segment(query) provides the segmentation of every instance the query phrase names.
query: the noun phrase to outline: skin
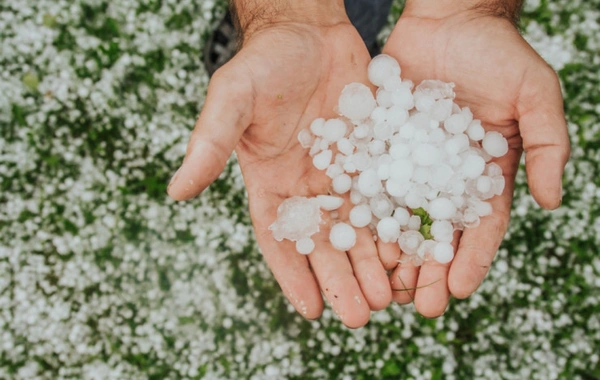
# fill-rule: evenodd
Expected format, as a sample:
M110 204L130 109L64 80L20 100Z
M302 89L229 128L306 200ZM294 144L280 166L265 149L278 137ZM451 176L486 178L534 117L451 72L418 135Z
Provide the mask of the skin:
M389 306L392 296L388 277L379 259L371 233L366 229L357 230L357 245L347 252L336 251L329 242L328 236L332 221L328 214L324 214L320 232L315 235L316 249L309 256L299 255L291 241L276 242L268 228L277 218L277 208L282 201L294 195L311 196L328 193L331 179L313 167L312 159L297 141L297 134L317 117L337 117L333 110L343 86L352 82L368 83L365 70L370 58L362 40L345 15L345 10L338 3L330 5L335 12L320 20L297 21L299 16L283 13L274 21L262 25L248 24L248 19L239 19L245 30L243 47L230 62L217 71L211 80L205 104L191 137L184 162L170 184L168 192L175 200L184 200L196 196L218 177L231 153L235 149L248 192L250 212L258 243L265 259L285 295L300 314L309 319L318 318L324 308L321 291L343 323L350 328L356 328L368 323L371 310L379 310ZM340 219L347 220L348 206L340 210Z
M516 172L522 152L526 153L526 168L529 188L538 204L547 209L554 209L560 205L562 194L561 177L570 151L560 86L556 74L519 34L512 22L512 14L490 14L489 8L466 7L458 10L454 7L430 7L431 1L410 1L387 42L384 52L398 59L402 68L402 76L418 83L424 79L435 79L455 83L456 101L459 105L470 107L475 117L481 119L486 130L500 132L508 139L509 153L496 161L502 168L507 184L502 196L492 198L493 214L482 219L479 227L466 230L455 238L458 249L454 260L446 266L429 260L419 269L409 264L396 266L390 278L393 289L420 288L416 290L394 292L394 301L401 303L414 302L417 310L426 317L437 317L445 312L450 296L466 298L478 288L487 273L508 226ZM389 261L400 256L399 248L394 245L379 245L381 255Z

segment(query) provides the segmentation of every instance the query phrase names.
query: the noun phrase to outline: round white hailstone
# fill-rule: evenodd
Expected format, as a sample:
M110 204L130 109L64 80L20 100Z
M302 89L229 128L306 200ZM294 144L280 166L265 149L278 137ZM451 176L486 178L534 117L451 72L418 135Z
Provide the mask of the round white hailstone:
M410 156L411 152L411 147L409 144L401 143L398 143L391 145L389 149L389 154L392 158L396 160L406 158Z
M434 249L437 244L437 242L433 240L424 240L420 245L417 250L417 254L421 259L425 259L427 254L432 254Z
M417 129L415 132L414 136L413 138L415 142L421 143L425 143L429 142L429 135L427 130L423 129Z
M357 139L362 139L367 137L370 129L368 125L364 124L363 124L356 126L353 132L354 137Z
M342 198L334 196L326 195L317 195L316 199L319 204L320 208L327 211L332 211L338 209L342 205L344 201Z
M431 227L430 232L434 239L440 242L451 242L453 238L453 233L454 229L452 223L446 220L437 220L432 223Z
M344 163L343 167L345 172L348 173L353 173L357 171L356 166L352 161L348 160L348 161Z
M298 140L301 146L306 149L311 147L314 142L314 137L309 130L305 129L304 129L299 132L298 136Z
M476 211L471 208L468 208L464 211L462 221L464 227L467 228L475 228L479 226L480 222L480 218Z
M328 140L322 139L320 143L320 149L323 150L324 150L328 149L330 144Z
M323 139L329 143L334 143L338 141L344 137L347 131L347 125L343 120L339 119L330 119L325 122L323 129Z
M434 98L425 94L418 92L414 94L415 106L415 108L420 112L422 112L426 113L431 111L436 102Z
M330 164L326 171L326 175L332 179L341 174L344 173L343 167L341 165L337 164Z
M429 142L435 144L441 143L441 142L445 141L446 137L446 134L443 129L438 128L434 128L429 134Z
M407 122L399 128L399 136L404 139L409 140L414 136L416 129L416 128L411 122Z
M383 88L379 88L377 91L376 95L376 99L378 106L387 108L391 106L392 105L391 96L391 92L386 90Z
M391 92L392 91L396 90L402 87L402 81L400 77L401 76L390 76L384 81L383 86L384 89Z
M403 86L396 90L391 93L391 101L393 105L396 105L408 110L412 109L414 106L414 97L409 87Z
M361 83L352 83L345 86L338 100L338 109L341 114L351 120L361 120L369 117L374 108L377 106L376 101L369 87Z
M400 159L398 160L394 160L390 165L390 178L398 181L399 182L409 182L412 177L414 170L414 164L408 159Z
M462 196L451 196L450 198L456 207L457 209L461 209L465 204L465 198Z
M324 129L325 119L323 118L317 118L312 122L310 126L310 130L315 136L319 136L319 137L323 135Z
M409 217L409 220L407 224L407 228L410 230L418 231L421 227L421 219L420 217L416 215L413 215Z
M351 160L355 165L357 170L361 171L365 170L371 166L372 160L371 156L365 151L359 151L357 152L351 156Z
M449 165L454 168L457 168L462 164L463 160L459 155L451 155L447 157L447 160L446 160Z
M396 242L400 234L400 225L397 220L391 217L385 217L378 222L377 227L377 233L382 242L387 243L392 242Z
M408 192L413 185L409 182L401 181L394 179L388 179L385 186L386 190L391 196L396 197L404 197Z
M469 125L469 121L466 115L462 114L455 114L448 117L444 122L444 127L449 133L455 134L462 133L466 131Z
M502 176L497 176L492 179L492 183L494 195L500 195L502 194L505 187L505 178Z
M413 162L418 165L423 166L429 166L435 164L439 162L441 158L441 153L439 149L435 145L429 144L420 144L415 148L413 149L412 154Z
M440 242L433 248L433 257L438 263L445 264L451 262L454 257L454 248L450 243L446 242Z
M334 176L332 183L333 191L339 194L343 194L347 192L351 189L352 181L351 177L346 174L341 174L335 177Z
M387 114L386 119L390 125L395 126L393 127L398 127L404 124L408 120L409 116L408 112L403 107L399 106L392 106L387 110Z
M485 168L485 160L481 156L474 154L469 154L464 158L461 166L461 170L465 177L473 179L479 177L483 172Z
M353 227L345 223L340 222L336 224L332 227L330 232L329 239L334 248L341 251L347 251L351 249L356 243L356 233Z
M385 122L387 117L387 109L384 107L376 107L373 111L370 116L371 120L375 123L378 123Z
M352 189L350 192L350 200L352 204L357 205L362 203L365 201L365 197L360 193L360 191Z
M485 134L485 131L482 125L480 120L473 120L469 125L466 131L467 134L470 139L476 141L480 141L484 138Z
M492 131L486 133L483 139L482 144L483 148L490 156L495 157L501 157L505 155L508 151L508 143L504 136L498 132Z
M450 199L446 198L438 198L433 200L429 203L429 207L428 212L431 218L435 220L440 220L451 219L455 214L457 210L455 205Z
M450 179L446 188L447 192L454 196L460 196L464 194L466 189L466 186L465 181L459 178L455 177Z
M421 233L417 231L410 230L401 233L398 242L400 248L404 253L409 255L416 254L418 248L422 243L425 239Z
M443 163L431 167L431 175L429 183L432 186L440 188L445 188L446 186L454 175L454 171L451 166Z
M295 196L282 201L277 210L277 220L268 227L273 233L275 240L280 241L287 239L295 241L311 235L319 231L319 224L321 221L321 212L318 204L314 198L310 198Z
M388 179L389 177L390 168L389 164L379 164L377 171L378 178L383 181Z
M368 197L372 197L378 193L382 190L382 184L378 177L377 172L373 169L368 169L360 173L358 182L358 186L359 190L364 196Z
M425 184L429 182L431 178L431 172L429 168L423 166L419 166L415 168L412 179L416 183L421 184Z
M477 191L478 191L485 194L489 192L492 188L492 180L490 177L486 176L482 176L478 178L477 177L476 187Z
M351 155L354 151L355 147L350 140L346 138L343 138L337 141L337 147L339 151L343 154L347 156Z
M315 248L315 244L313 240L308 237L306 237L301 239L296 242L296 249L298 253L306 255L310 254L314 249Z
M350 222L354 227L361 228L365 227L370 224L372 218L372 214L371 210L369 206L365 204L361 204L356 206L352 208L349 214L349 218Z
M369 152L372 156L378 156L386 152L386 145L384 141L382 140L373 140L368 144L368 148Z
M407 209L406 209L402 207L398 207L394 210L393 217L393 218L397 220L400 226L404 226L408 225L411 216Z
M324 170L330 165L332 158L333 154L331 150L325 150L313 156L313 165L319 170Z
M384 54L380 54L372 59L368 66L368 77L370 82L375 85L379 87L383 86L385 80L390 77L395 76L399 77L401 73L401 69L397 61L392 57L388 55Z
M394 129L391 125L386 122L379 122L374 126L373 130L375 138L379 140L386 140L390 138L393 134L394 133Z
M369 204L372 212L377 218L382 219L391 216L394 209L394 204L390 200L385 194L379 193L370 199Z
M430 114L432 119L440 122L445 120L451 116L452 112L453 104L452 100L448 99L443 99L436 101L434 105L430 108Z

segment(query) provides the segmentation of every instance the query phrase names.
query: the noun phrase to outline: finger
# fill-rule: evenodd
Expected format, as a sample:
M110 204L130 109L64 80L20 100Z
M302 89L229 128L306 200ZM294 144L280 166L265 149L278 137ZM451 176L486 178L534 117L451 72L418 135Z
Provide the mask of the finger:
M252 115L252 86L249 77L240 72L239 67L234 59L214 74L210 82L205 103L191 136L183 163L174 176L168 188L169 195L176 200L185 200L196 196L218 177L246 128L250 123Z
M287 299L304 318L315 319L319 317L323 310L323 301L318 283L310 267L307 257L298 253L295 247L295 243L288 240L277 242L268 228L268 221L276 221L276 212L277 206L262 198L255 198L249 194L250 209L256 233L257 242L261 249L264 258ZM253 215L261 215L264 217L256 219ZM254 212L261 209L260 213Z
M442 315L445 311L448 305L450 297L450 293L448 283L448 274L451 263L441 264L432 258L432 252L427 252L429 259L425 260L420 268L414 300L415 307L420 314L427 318L434 318ZM453 237L452 244L456 253L461 231L455 231Z
M317 278L321 288L325 296L330 303L334 311L345 325L350 328L356 328L364 326L368 321L370 317L370 307L356 279L350 262L346 253L337 250L330 245L328 236L330 228L327 228L313 236L316 243L315 251L308 255L309 261Z
M376 246L371 231L367 228L356 229L357 237L356 245L347 252L356 278L371 310L375 311L386 308L391 302L392 295L388 278L385 270L379 258Z
M562 176L564 168L570 154L569 140L563 107L563 101L558 78L552 69L548 68L529 73L528 79L524 83L517 104L519 126L526 155L526 169L529 187L534 198L539 205L548 209L553 209L559 207L562 197Z
M491 215L482 218L479 226L475 228L466 228L462 233L459 244L458 250L452 263L449 274L448 283L451 293L454 297L462 299L471 295L479 286L485 277L501 243L508 226L514 183L514 175L517 168L520 152L511 150L508 155L496 161L503 168L506 184L503 193L489 200L492 206L493 211Z
M386 270L392 270L398 266L398 261L400 258L401 252L399 246L396 242L387 243L383 243L380 238L377 241L377 249L381 263Z
M419 267L417 267L411 262L407 262L405 263L401 263L395 268L390 277L390 283L393 293L393 301L401 304L413 303L419 274Z

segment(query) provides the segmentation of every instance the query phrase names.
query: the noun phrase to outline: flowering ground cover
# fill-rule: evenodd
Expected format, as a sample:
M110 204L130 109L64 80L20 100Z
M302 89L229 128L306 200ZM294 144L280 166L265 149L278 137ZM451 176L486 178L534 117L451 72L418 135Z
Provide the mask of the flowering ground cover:
M189 132L202 103L208 81L201 59L205 38L224 11L223 2L180 0L3 0L0 4L0 379L330 378L497 379L600 379L600 142L600 0L528 1L521 24L526 38L559 73L562 80L573 150L564 180L565 193L562 208L550 213L537 207L526 189L524 171L520 171L510 229L484 285L468 300L453 301L445 316L430 321L419 316L412 306L394 306L374 314L368 326L358 330L345 329L328 308L318 321L304 321L285 301L253 242L242 179L234 159L220 178L201 198L178 204L166 198L166 184L183 155Z

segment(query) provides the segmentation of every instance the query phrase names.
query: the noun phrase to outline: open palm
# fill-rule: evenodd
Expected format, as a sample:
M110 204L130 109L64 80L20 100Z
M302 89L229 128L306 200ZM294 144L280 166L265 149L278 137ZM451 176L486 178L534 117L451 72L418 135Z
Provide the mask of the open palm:
M496 161L502 168L507 184L502 195L491 200L495 213L483 219L479 227L465 230L459 240L457 255L451 264L445 265L427 261L420 269L409 264L398 266L392 274L391 283L394 289L413 289L417 290L395 292L394 300L404 303L414 300L417 310L423 315L433 317L444 313L450 294L460 298L467 297L477 289L487 272L507 228L516 172L522 151L526 152L526 166L529 186L533 196L541 206L552 209L559 206L561 197L561 178L563 169L569 154L569 146L559 82L554 72L527 43L509 21L502 18L464 12L437 19L402 15L383 51L399 60L405 77L417 83L424 79L437 79L456 84L456 103L470 107L475 117L481 119L485 129L498 131L508 139L510 148L507 155ZM394 246L384 246L379 248L388 256L393 255Z
M277 218L277 207L285 199L294 195L311 196L328 193L332 180L313 167L311 156L298 144L297 133L318 117L335 117L334 108L343 86L356 81L367 83L366 69L370 56L358 34L349 22L330 26L310 26L293 23L279 24L255 33L234 58L214 75L209 86L206 102L191 138L184 163L172 182L168 193L175 199L187 199L198 194L218 176L235 147L249 195L250 211L258 243L267 262L287 298L302 315L310 319L318 317L323 309L321 290L345 325L358 328L368 322L370 311L385 308L391 300L391 291L386 273L379 259L371 233L368 229L357 231L357 245L347 253L335 250L328 241L329 228L327 215L319 233L315 236L316 250L308 256L298 255L292 242L274 240L268 226Z

